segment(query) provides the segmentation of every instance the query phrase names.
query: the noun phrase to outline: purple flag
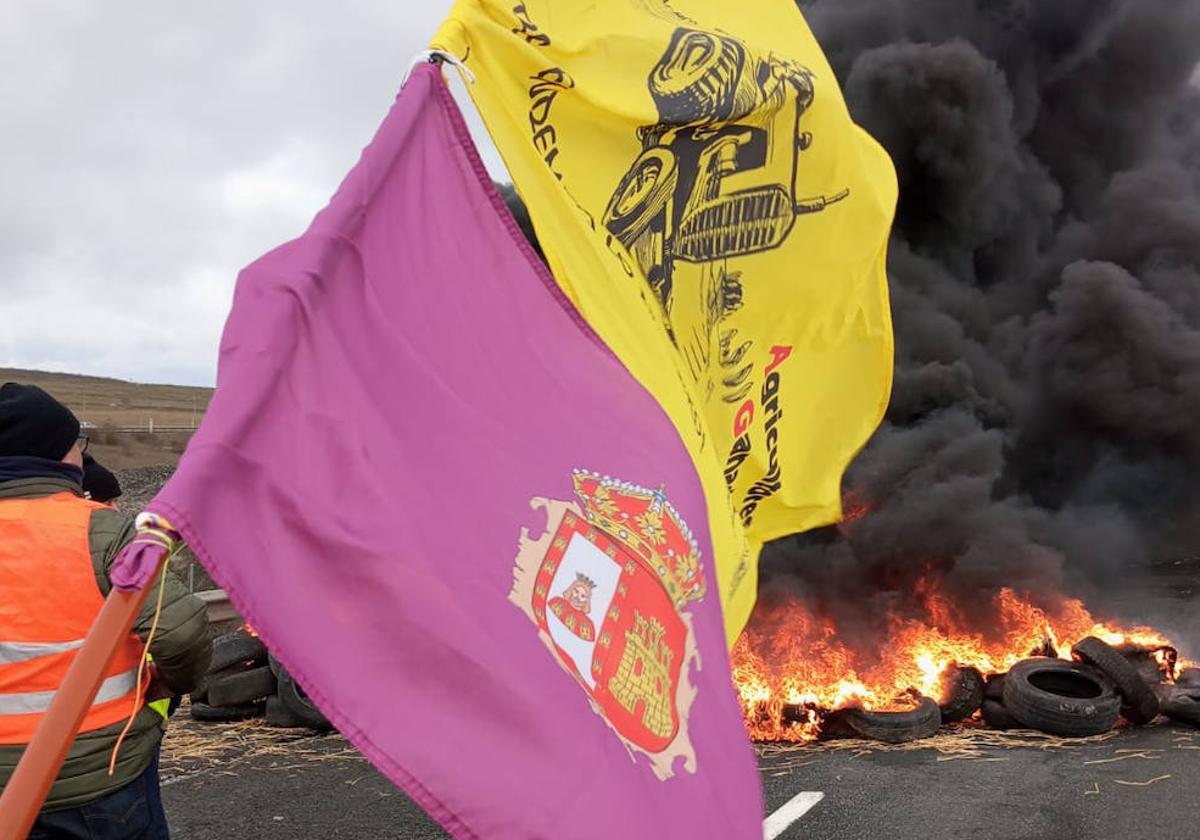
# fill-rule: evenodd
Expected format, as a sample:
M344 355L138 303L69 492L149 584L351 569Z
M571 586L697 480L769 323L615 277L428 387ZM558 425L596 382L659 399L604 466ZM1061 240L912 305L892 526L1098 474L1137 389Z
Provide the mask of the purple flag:
M459 838L761 838L762 803L757 770L731 682L702 489L687 452L668 418L586 326L525 243L490 181L438 70L427 64L417 69L358 164L304 236L273 251L242 272L222 342L217 395L173 478L148 508L175 524L215 578L328 717L368 758Z

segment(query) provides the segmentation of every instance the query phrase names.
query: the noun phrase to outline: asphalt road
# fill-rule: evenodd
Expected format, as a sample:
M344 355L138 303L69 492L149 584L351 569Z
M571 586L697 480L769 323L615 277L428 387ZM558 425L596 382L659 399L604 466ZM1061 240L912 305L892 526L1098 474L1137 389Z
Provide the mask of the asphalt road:
M202 760L170 760L165 749L162 772L162 795L174 840L315 840L319 838L371 838L375 840L441 840L448 837L430 818L337 736L306 736L273 749L260 743L251 743Z
M778 837L783 840L956 840L970 837L991 840L1135 840L1192 840L1200 835L1200 731L1162 723L1149 729L1120 731L1107 740L1066 746L1038 736L1028 740L988 733L943 736L930 748L898 750L857 742L816 749L766 751L760 762L768 815L805 792L824 795ZM244 727L225 730L215 747L196 748L199 742L214 735L185 723L163 759L163 796L176 840L296 840L314 838L439 840L447 835L338 737L292 736ZM800 811L818 797L801 797Z
M1200 731L1160 720L1154 727L1120 730L1102 740L1067 745L1040 735L951 730L931 741L901 749L859 742L792 749L762 748L760 762L765 799L764 818L782 811L798 818L774 837L778 840L1193 840L1200 838ZM216 728L183 720L173 724L163 759L163 795L175 840L310 840L314 838L370 838L374 840L443 840L447 835L339 737L285 734L250 723ZM1200 645L1200 557L1190 557L1128 570L1122 586L1109 588L1102 611L1132 621L1148 621L1178 640L1194 656Z
M1035 743L1022 747L981 747L974 758L931 750L909 751L877 750L867 754L844 751L820 754L809 763L787 755L764 758L761 765L768 811L785 804L797 788L823 792L825 797L781 837L811 840L961 840L966 837L993 840L1137 840L1189 840L1200 835L1200 731L1164 725L1138 731L1125 731L1106 741L1056 749Z

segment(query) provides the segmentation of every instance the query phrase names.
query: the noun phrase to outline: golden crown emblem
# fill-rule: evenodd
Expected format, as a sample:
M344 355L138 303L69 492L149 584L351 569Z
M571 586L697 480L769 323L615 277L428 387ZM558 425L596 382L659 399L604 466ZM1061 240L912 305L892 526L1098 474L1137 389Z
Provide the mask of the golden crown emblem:
M576 470L573 474L575 491L582 504L586 520L625 548L660 579L673 603L680 609L689 601L701 599L705 591L698 545L690 530L667 499L663 490L653 490L588 471Z

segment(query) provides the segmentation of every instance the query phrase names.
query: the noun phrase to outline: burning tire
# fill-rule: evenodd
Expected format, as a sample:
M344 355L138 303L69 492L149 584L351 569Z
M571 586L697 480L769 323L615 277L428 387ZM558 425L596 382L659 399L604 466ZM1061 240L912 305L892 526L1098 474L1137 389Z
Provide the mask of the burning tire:
M1015 720L1024 726L1062 737L1087 737L1108 731L1114 726L1120 713L1121 699L1116 688L1106 676L1086 665L1050 658L1034 658L1022 661L1011 669L1005 679L1003 689L1004 707Z
M1200 687L1181 687L1177 686L1166 695L1162 705L1162 713L1172 720L1200 728Z
M1152 687L1162 682L1163 674L1158 662L1155 657L1153 651L1145 649L1127 649L1115 648L1130 664L1148 685Z
M1003 700L1003 687L1007 672L988 675L984 690L984 699L993 701L1002 704Z
M215 706L204 703L192 702L189 713L194 720L206 722L236 722L260 716L264 713L266 702L229 706Z
M1149 724L1159 713L1159 701L1152 688L1125 656L1098 638L1088 636L1072 647L1072 654L1078 659L1102 672L1117 688L1124 702L1122 712L1128 721L1136 725Z
M941 725L941 713L936 702L928 698L921 698L917 708L908 711L886 712L873 712L860 709L849 709L845 711L844 722L859 735L865 738L893 744L904 743L933 736Z
M263 700L276 692L276 678L268 667L262 666L226 675L210 683L207 694L208 702L215 706L235 706L254 703Z
M972 667L954 669L947 674L943 684L942 701L939 705L942 723L954 723L962 721L974 714L980 707L984 698L985 682L980 670Z
M1000 730L1006 730L1020 727L1019 723L1011 716L1000 701L992 699L985 699L981 706L982 718L989 728Z
M257 664L265 664L267 657L267 650L260 639L240 632L218 637L213 643L213 654L209 672L215 674L239 663L250 662Z
M1180 673L1176 681L1177 686L1200 688L1200 668L1187 668Z
M282 705L302 726L319 731L327 731L333 728L331 723L309 698L303 689L272 655L271 660L278 677L278 696Z

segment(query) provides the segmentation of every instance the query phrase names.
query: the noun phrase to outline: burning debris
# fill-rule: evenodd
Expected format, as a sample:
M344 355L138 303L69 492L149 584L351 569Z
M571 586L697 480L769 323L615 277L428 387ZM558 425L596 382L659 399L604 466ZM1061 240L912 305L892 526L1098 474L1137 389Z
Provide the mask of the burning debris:
M1196 679L1191 663L1181 660L1171 642L1148 627L1125 631L1095 621L1079 600L1064 600L1061 611L1050 615L1005 588L996 595L994 632L986 636L971 629L973 625L925 584L921 587L931 601L926 621L892 615L877 649L858 649L840 638L835 623L818 619L797 599L772 607L764 602L733 651L734 675L751 735L761 741L802 741L844 732L846 722L858 734L874 738L853 722L865 713L919 711L927 697L941 705L934 727L967 719L978 713L987 723L998 718L1006 729L1012 714L999 715L1005 703L1002 675L1038 661L1059 663L1050 669L1061 674L1065 668L1084 680L1097 673L1096 684L1112 682L1137 701L1126 702L1126 719L1147 724L1159 710L1137 712L1154 690L1171 691L1187 688L1182 678ZM1052 731L1027 719L1020 724L1060 734ZM1115 699L1116 687L1101 692ZM1085 665L1072 664L1072 654ZM850 717L838 712L856 710Z
M877 712L913 693L934 699L953 665L1001 675L1032 655L1063 657L1089 635L1130 653L1143 679L1181 691L1170 635L1190 654L1200 648L1200 613L1174 605L1152 572L1164 560L1200 572L1200 545L1200 428L1194 421L1200 406L1200 90L1193 79L1200 56L1200 1L1094 0L1053 4L1011 0L812 0L800 4L830 57L856 118L889 149L900 173L901 196L889 267L897 346L895 390L885 423L846 476L847 515L841 526L777 542L763 558L760 606L734 654L736 679L755 738L816 738L832 712L855 707ZM994 688L981 713L989 721L1011 711ZM1165 631L1125 628L1146 621ZM1088 608L1117 619L1099 622Z

